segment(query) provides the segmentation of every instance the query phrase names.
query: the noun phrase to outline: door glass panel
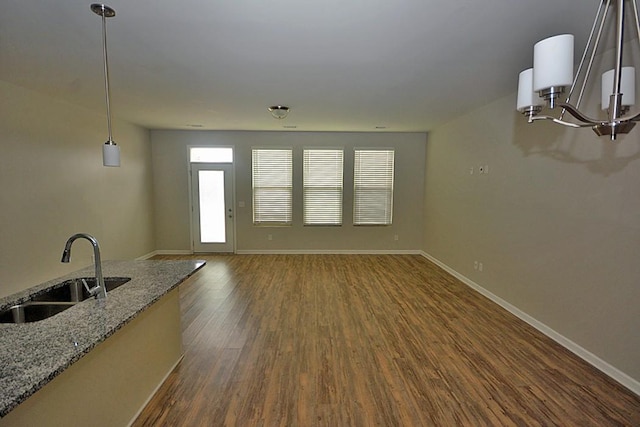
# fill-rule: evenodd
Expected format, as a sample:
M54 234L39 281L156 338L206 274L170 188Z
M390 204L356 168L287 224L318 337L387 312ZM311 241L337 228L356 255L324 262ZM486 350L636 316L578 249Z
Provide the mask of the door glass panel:
M225 214L224 171L218 170L200 170L198 175L199 189L200 225L200 243L226 243Z

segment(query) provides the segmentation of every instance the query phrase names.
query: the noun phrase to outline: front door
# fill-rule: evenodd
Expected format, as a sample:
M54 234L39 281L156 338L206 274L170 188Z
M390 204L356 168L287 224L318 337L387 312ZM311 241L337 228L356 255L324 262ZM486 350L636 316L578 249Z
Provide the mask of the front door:
M231 164L221 164L191 163L192 213L192 239L194 252L234 252L234 228L233 195L233 177Z

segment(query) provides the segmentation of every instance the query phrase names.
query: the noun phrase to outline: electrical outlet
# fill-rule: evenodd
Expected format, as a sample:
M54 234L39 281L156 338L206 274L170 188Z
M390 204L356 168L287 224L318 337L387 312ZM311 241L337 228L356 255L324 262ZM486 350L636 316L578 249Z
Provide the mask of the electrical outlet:
M480 262L478 264L478 269L481 273L483 270L483 264L484 263Z
M474 167L470 167L469 172L470 175L473 175L474 171Z
M399 239L399 237L396 233L394 236L394 241L398 241Z
M474 270L478 270L478 261L474 261L473 266L474 264Z
M267 239L267 240L272 241L273 239L273 238L272 234L268 234Z

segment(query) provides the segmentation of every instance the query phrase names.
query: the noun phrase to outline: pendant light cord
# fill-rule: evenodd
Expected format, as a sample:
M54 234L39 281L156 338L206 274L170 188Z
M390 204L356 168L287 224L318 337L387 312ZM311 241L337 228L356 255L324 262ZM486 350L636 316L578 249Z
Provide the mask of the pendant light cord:
M103 51L105 86L106 109L107 115L108 139L107 143L113 144L112 135L111 113L110 108L110 97L109 74L108 60L107 47L107 41L106 18L104 11L102 14Z

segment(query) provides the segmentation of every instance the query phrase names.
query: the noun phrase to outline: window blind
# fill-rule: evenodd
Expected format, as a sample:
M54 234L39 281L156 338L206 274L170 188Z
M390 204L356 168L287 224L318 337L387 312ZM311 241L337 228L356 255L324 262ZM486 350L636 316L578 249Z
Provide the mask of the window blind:
M392 225L394 178L394 150L372 150L356 149L354 159L354 225Z
M303 154L303 219L305 225L342 225L343 178L343 149L304 149Z
M266 224L273 224L290 225L292 221L292 149L252 149L252 178L253 200L253 221L255 225Z

